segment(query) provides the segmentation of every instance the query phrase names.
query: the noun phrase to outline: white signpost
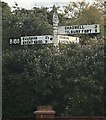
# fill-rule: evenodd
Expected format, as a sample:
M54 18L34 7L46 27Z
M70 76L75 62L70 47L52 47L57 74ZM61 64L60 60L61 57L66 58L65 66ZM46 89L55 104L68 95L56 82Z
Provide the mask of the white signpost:
M9 39L9 43L12 44L30 45L37 44L44 44L53 43L55 47L56 45L57 47L58 43L71 43L69 42L79 43L79 39L78 37L66 36L67 35L82 34L89 34L100 33L100 31L99 24L85 25L79 25L63 26L58 26L59 20L57 13L54 13L53 16L53 36L51 35L35 36L23 36L25 37L15 38Z
M94 24L90 25L78 25L64 26L59 26L58 29L58 34L89 34L96 33L100 33L99 24Z
M40 44L44 44L53 43L53 36L51 35L45 35L41 36L25 36L18 38L10 38L9 40L9 44L12 45L19 45L17 44L24 45L29 45Z
M58 27L59 19L57 14L55 12L53 15L53 40L54 46L57 46L58 44L57 36L58 34Z
M42 36L27 36L21 37L21 45L29 45L40 44L44 44L53 43L53 36L51 35L46 35Z
M73 43L78 44L79 42L79 37L75 37L63 35L58 35L57 39L58 41L58 43L65 44Z

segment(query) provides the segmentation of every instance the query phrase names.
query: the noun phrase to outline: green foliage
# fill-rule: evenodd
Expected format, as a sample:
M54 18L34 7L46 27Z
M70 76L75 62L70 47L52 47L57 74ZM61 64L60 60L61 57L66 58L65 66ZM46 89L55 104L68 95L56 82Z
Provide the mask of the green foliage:
M3 48L6 49L10 47L9 44L9 38L14 37L18 37L32 35L43 35L52 34L52 26L51 23L50 25L47 17L47 13L48 13L46 8L34 8L31 10L27 10L22 8L16 7L14 11L11 11L9 7L6 3L2 3L3 15Z
M10 24L11 14L11 9L8 5L7 3L2 2L2 36L3 42L2 40L3 44L3 49L4 47L4 46L8 46L8 41L10 28Z
M105 24L104 23L105 10L104 9L104 4L101 2L103 2L102 0L99 4L99 2L96 4L94 4L90 5L85 2L81 2L73 3L75 2L70 2L68 6L66 6L64 10L66 14L69 18L65 21L65 24L70 25L80 25L99 24L100 26L100 34L96 37L99 37L101 39L102 37L102 40L105 34L104 27ZM88 41L89 39L92 36L89 36ZM85 39L84 41L86 41L86 36ZM83 36L82 34L81 38Z
M84 46L69 45L65 46L60 46L59 51L55 52L52 48L47 46L41 49L35 50L28 49L24 50L11 51L7 50L8 51L3 52L3 117L18 117L33 116L33 112L35 108L39 105L52 105L56 111L58 115L62 114L67 115L65 114L76 115L103 115L103 85L104 79L103 46L98 45L96 46ZM14 112L15 110L15 114L13 114Z

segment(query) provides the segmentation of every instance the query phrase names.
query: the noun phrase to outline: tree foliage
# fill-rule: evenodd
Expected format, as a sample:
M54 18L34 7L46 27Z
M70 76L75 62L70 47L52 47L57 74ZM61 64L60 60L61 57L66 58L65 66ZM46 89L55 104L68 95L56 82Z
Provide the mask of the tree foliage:
M46 8L34 8L31 10L27 10L23 8L20 8L16 6L14 10L15 11L11 11L9 6L5 3L2 3L3 13L3 48L5 49L9 47L8 44L8 42L9 38L14 37L18 37L32 35L43 35L52 34L52 26L53 25L49 24L47 13L48 13Z
M65 24L70 25L77 25L78 23L78 25L82 24L80 25L94 24L98 24L100 25L100 29L101 31L100 35L97 36L101 37L99 38L104 37L104 17L105 15L104 10L105 12L104 7L104 3L102 0L101 2L95 3L91 5L90 5L85 2L80 2L74 3L76 2L70 2L68 6L65 7L64 11L69 18L66 22Z
M61 46L58 52L54 53L52 48L50 47L45 48L37 50L23 50L11 51L8 50L3 53L3 107L4 111L3 115L12 116L15 109L15 114L17 117L22 115L23 116L29 116L33 111L36 106L41 105L52 105L55 109L57 114L84 115L103 115L103 86L104 82L103 80L104 74L103 59L104 61L103 54L103 46L92 46L86 47L67 45L69 46Z

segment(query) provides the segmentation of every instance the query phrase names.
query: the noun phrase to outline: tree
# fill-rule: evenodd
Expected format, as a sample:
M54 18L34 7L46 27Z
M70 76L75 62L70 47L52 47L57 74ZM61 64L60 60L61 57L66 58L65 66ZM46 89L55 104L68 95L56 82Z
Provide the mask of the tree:
M5 49L9 47L10 47L9 44L9 38L14 37L14 38L24 36L33 35L31 36L39 35L43 35L52 34L52 25L49 24L47 16L47 8L35 8L31 10L27 10L22 8L20 8L17 6L15 6L15 10L13 11L11 11L10 7L5 3L3 3L3 48L5 48ZM7 10L8 9L10 10Z
M9 31L10 32L11 15L11 9L8 5L7 3L2 2L2 38L3 44L3 48L7 46L8 46L8 39L10 35Z
M100 34L93 35L89 34L91 35L79 35L80 38L81 36L82 41L80 42L84 41L83 42L84 45L86 41L87 42L88 39L88 42L91 37L94 38L96 37L98 41L98 37L101 41L101 38L103 41L104 35L104 14L103 10L104 12L103 7L104 5L100 2L99 4L99 1L96 5L95 3L91 5L90 5L85 2L81 2L75 3L76 2L71 2L67 7L66 5L65 11L66 15L69 14L68 17L71 17L67 19L66 24L69 25L85 25L90 24L88 25L93 24L99 24L100 26Z

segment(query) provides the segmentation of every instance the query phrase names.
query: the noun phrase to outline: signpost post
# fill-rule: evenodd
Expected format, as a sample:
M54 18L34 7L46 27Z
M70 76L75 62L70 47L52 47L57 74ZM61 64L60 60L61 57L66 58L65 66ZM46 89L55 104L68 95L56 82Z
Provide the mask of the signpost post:
M54 46L57 46L58 44L57 38L58 32L58 27L59 19L57 14L55 12L53 15L53 40Z

